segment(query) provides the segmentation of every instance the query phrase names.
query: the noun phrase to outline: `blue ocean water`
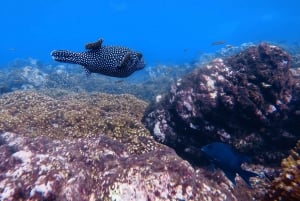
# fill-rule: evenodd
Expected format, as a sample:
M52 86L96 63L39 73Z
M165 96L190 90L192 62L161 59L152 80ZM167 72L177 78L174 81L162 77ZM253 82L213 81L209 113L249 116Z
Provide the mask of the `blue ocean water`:
M219 45L211 45L216 41L223 41L231 45L238 45L245 42L269 41L295 44L300 42L300 2L296 0L268 0L264 1L254 0L250 1L230 0L205 1L193 0L179 1L175 0L155 0L151 1L129 0L29 0L25 1L12 0L8 1L1 1L0 6L1 31L0 66L4 66L16 59L22 59L33 58L45 63L53 63L49 53L54 49L67 49L79 51L83 50L85 43L103 38L105 44L114 45L123 45L142 52L148 65L184 63L196 59L203 53L212 52L221 49Z

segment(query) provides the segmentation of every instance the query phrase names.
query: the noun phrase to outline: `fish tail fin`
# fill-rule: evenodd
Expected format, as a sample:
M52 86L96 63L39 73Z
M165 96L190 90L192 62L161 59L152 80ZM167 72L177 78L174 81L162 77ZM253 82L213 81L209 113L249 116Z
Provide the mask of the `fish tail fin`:
M74 52L66 50L55 50L51 52L51 55L54 60L59 62L70 63L78 64L82 64L81 53Z
M249 187L251 188L250 180L249 182L250 177L257 177L258 175L258 177L260 176L256 173L249 171L248 171L241 169L238 173L243 179L247 184L248 186Z

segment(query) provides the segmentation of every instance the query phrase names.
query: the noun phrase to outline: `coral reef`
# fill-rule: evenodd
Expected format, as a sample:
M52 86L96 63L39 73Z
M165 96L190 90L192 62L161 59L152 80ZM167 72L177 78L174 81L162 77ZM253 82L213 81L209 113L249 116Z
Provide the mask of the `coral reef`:
M240 47L227 47L218 53L222 57L234 54L241 50L245 51L225 59L215 59L215 55L207 55L194 65L178 66L159 66L146 69L149 77L132 79L116 79L103 76L93 76L86 78L81 69L73 66L63 65L47 67L35 60L16 62L11 69L0 72L0 164L0 200L104 200L124 201L139 200L160 201L227 200L238 200L283 199L298 198L299 158L300 145L291 152L291 156L283 161L283 173L272 182L270 190L267 195L267 179L276 177L276 169L261 165L243 164L243 169L267 175L266 178L253 177L250 182L253 188L249 189L247 185L240 177L236 177L235 187L220 170L212 172L198 165L206 162L198 148L213 141L221 141L231 144L240 152L252 156L255 161L264 164L280 161L299 138L300 104L300 68L291 69L290 65L297 65L299 61L291 61L291 57L281 49L273 45L262 44L257 47L250 43ZM156 103L151 104L144 115L147 104L131 95L112 95L100 93L85 93L97 91L113 93L131 93L149 102L156 95ZM203 64L204 66L181 78L182 75ZM162 94L175 79L169 94ZM176 155L185 155L191 164ZM176 152L170 148L159 143L156 140L175 148ZM151 132L152 136L141 122L142 116L144 123ZM19 89L29 89L34 91L16 91Z
M280 200L289 201L300 200L300 142L299 140L295 148L290 151L290 155L282 161L282 173L276 178L272 181L269 192L264 200L273 201L282 201Z
M4 94L0 98L1 111L0 126L0 200L6 201L11 200L70 200L95 200L107 201L111 200L120 201L143 200L155 201L180 200L190 201L197 200L250 200L254 198L262 198L265 194L264 181L258 178L252 178L253 189L249 189L245 183L237 176L238 189L234 187L221 171L216 171L213 175L208 169L194 168L186 161L177 156L174 150L155 141L140 121L147 104L130 95L86 94L73 94L63 91L51 91L39 92L23 91ZM263 171L263 167L250 166L251 170L258 172Z
M136 145L130 148L132 152L142 152L151 148L151 137L140 121L142 117L143 112L147 105L145 102L141 101L130 95L90 94L73 94L63 95L59 97L55 96L50 97L39 93L27 91L18 91L11 93L5 94L0 97L1 112L0 121L0 131L9 131L19 133L28 136L47 136L56 139L60 139L86 137L93 137L102 134L106 135L125 144ZM131 143L132 140L137 143Z
M289 55L279 47L263 43L258 46L251 47L238 54L225 59L216 59L182 78L172 85L169 93L163 96L159 102L151 104L144 115L143 122L157 140L176 149L178 153L192 159L197 155L197 148L214 141L221 141L231 144L239 151L253 157L254 161L267 164L278 164L281 160L294 145L299 137L300 104L299 80L295 79L290 69L291 60ZM195 161L199 160L197 156Z

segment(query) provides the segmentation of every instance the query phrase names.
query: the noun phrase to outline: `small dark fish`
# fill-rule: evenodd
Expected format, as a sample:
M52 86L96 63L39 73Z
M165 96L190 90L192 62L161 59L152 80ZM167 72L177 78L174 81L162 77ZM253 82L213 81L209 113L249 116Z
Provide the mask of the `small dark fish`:
M12 52L17 50L14 48L7 48L9 49L7 50Z
M228 49L234 48L234 46L232 45L226 45L225 48Z
M207 145L201 148L201 151L205 153L210 160L212 164L222 169L229 180L235 185L235 181L236 173L238 173L248 185L250 188L251 186L249 179L251 177L261 176L257 174L256 173L244 170L241 168L241 164L245 162L249 162L250 160L248 157L241 155L237 153L227 144L225 144L220 142L216 142Z
M287 41L285 40L281 40L277 42L280 44L287 43Z
M141 53L137 52L125 47L113 46L102 46L103 39L101 39L93 43L89 43L85 45L86 51L84 52L74 52L66 50L55 50L51 52L51 55L55 61L78 64L83 66L87 74L96 73L103 74L108 76L117 77L127 77L137 70L139 70L145 67L145 64Z
M226 41L225 41L219 40L221 41L215 41L211 43L212 46L221 45L226 43Z

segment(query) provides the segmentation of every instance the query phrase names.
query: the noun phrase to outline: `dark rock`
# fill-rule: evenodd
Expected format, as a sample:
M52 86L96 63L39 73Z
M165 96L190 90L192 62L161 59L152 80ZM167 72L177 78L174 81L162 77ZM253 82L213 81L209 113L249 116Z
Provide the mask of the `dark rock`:
M253 157L256 162L265 163L278 163L295 144L300 135L300 111L299 80L295 79L290 69L291 60L289 55L278 47L266 44L260 44L259 46L251 47L236 55L225 59L216 59L183 78L178 80L176 84L172 85L169 93L157 103L152 104L146 111L143 122L157 140L174 148L179 153L188 157L194 162L199 161L197 148L214 141L222 141L233 145L236 149Z

